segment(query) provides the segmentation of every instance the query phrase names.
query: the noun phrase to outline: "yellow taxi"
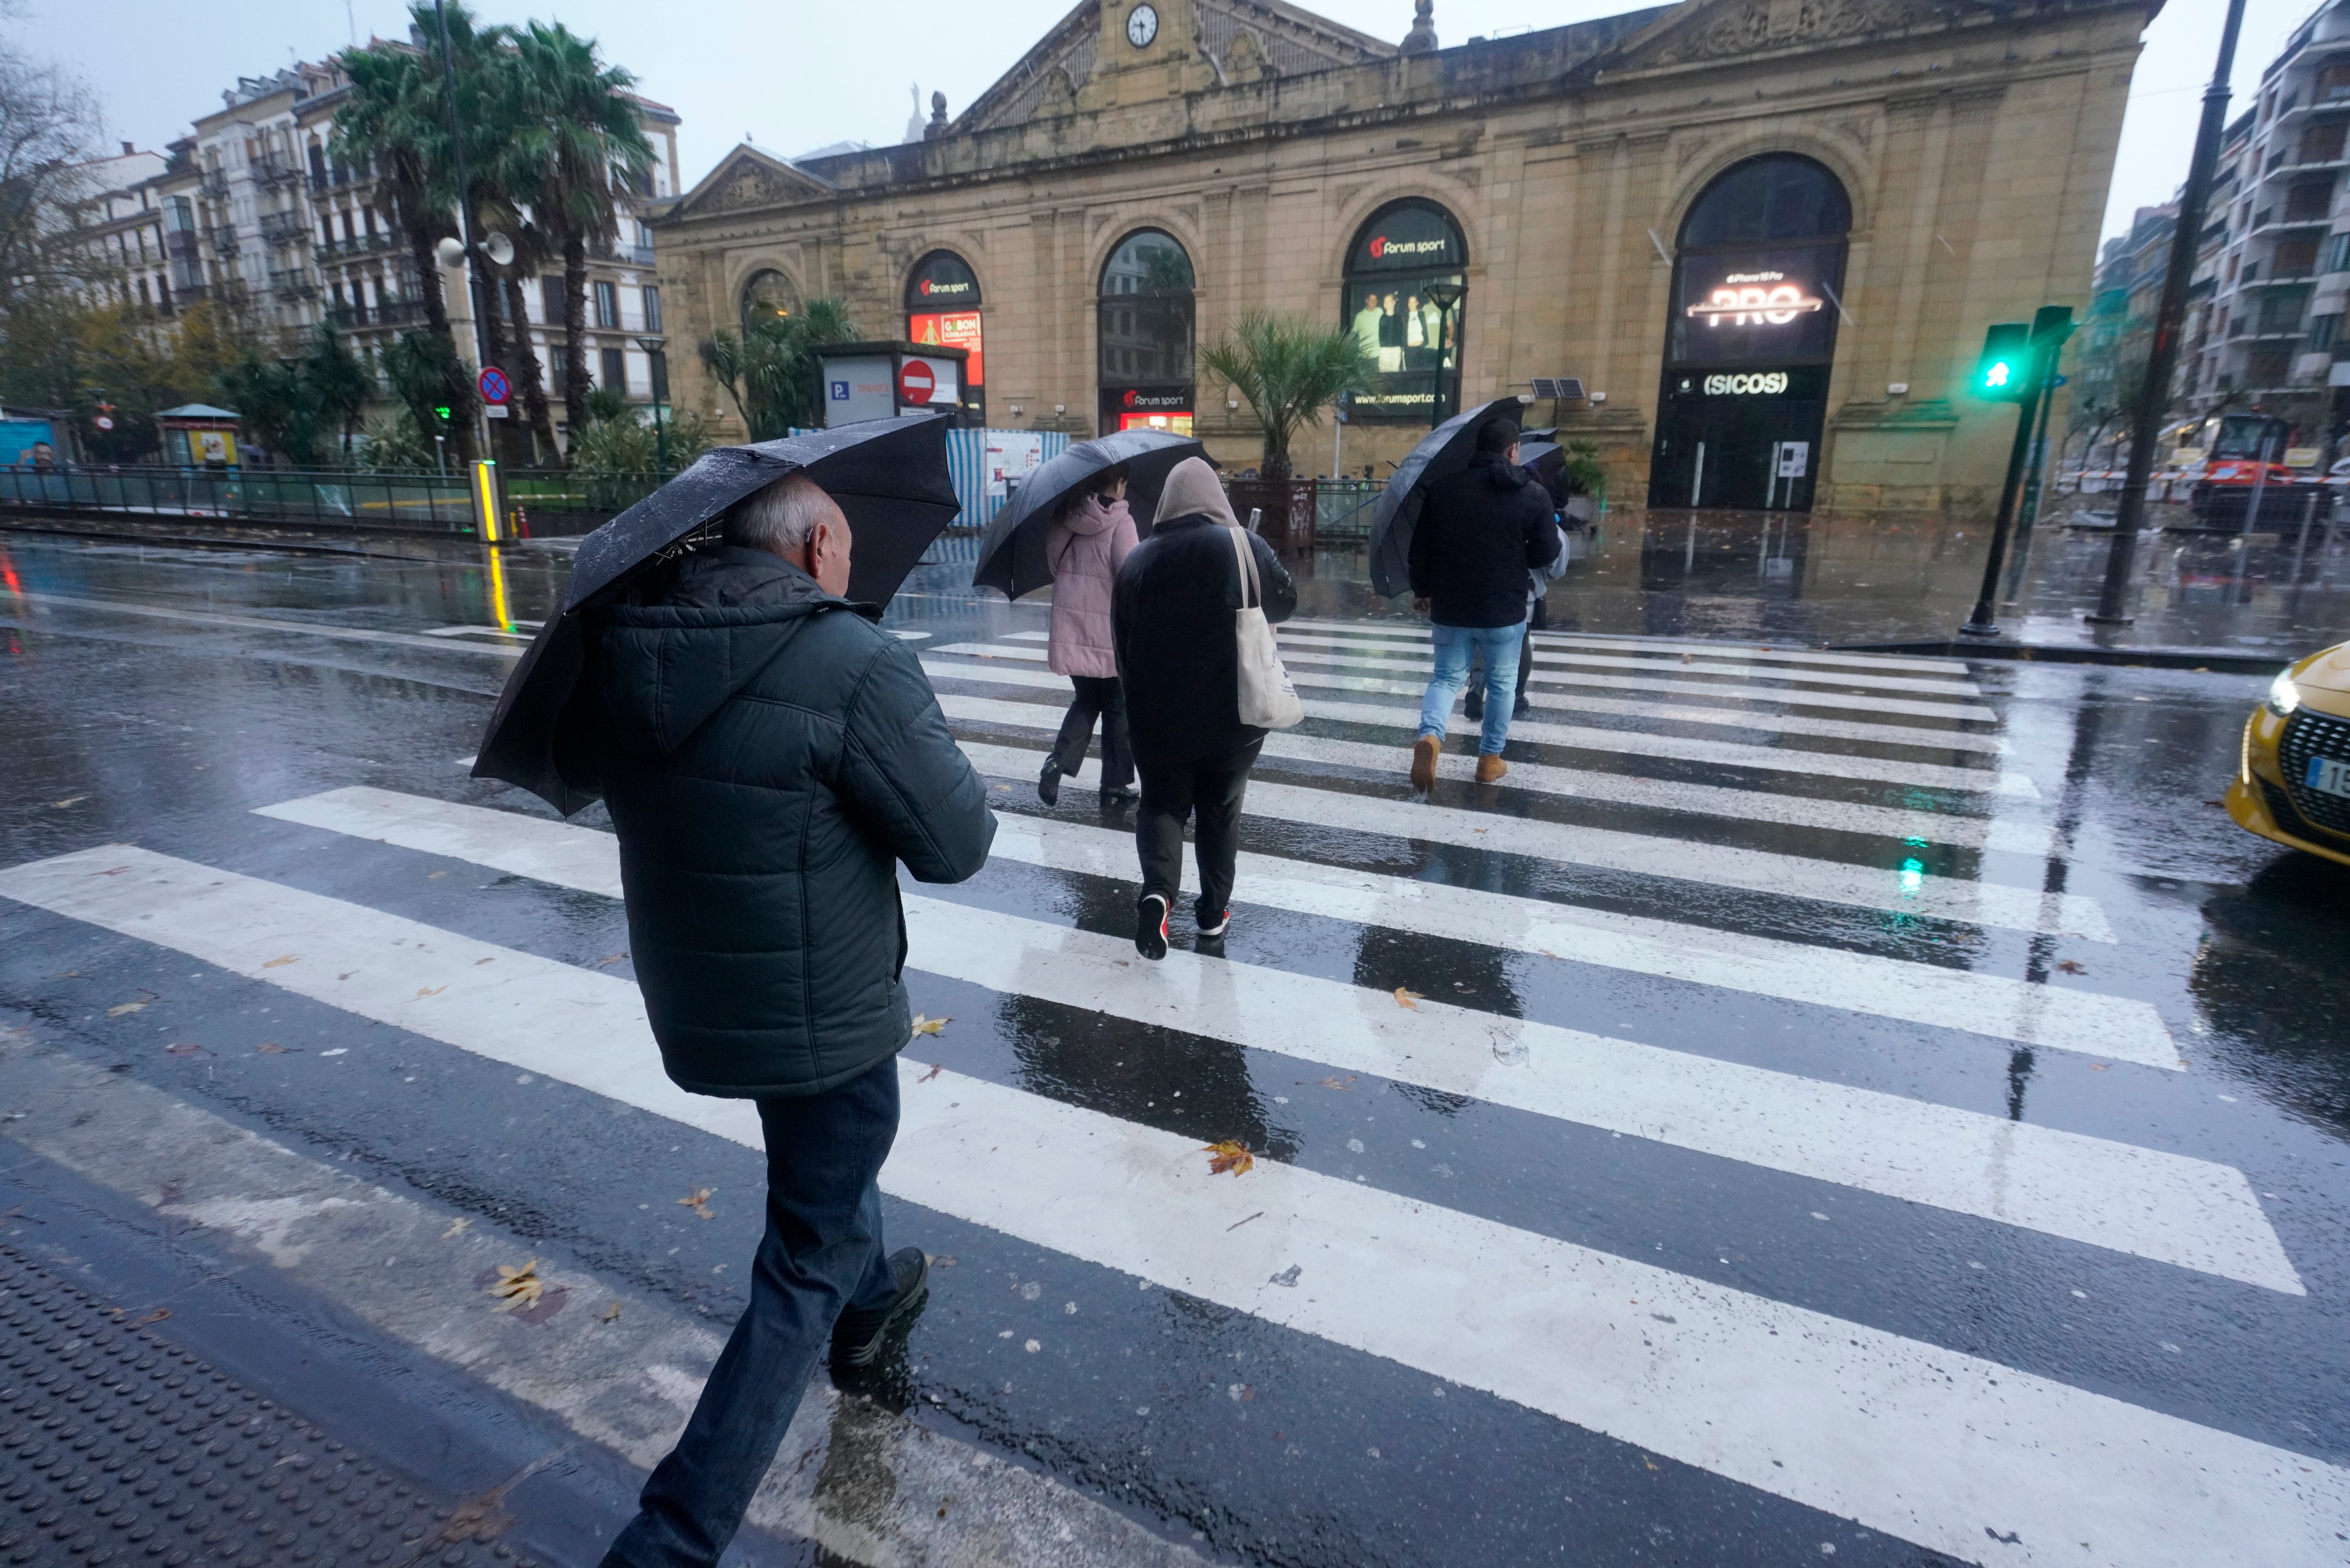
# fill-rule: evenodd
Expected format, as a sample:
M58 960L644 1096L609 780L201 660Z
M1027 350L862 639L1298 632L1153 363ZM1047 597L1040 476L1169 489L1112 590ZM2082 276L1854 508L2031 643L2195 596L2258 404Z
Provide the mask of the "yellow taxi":
M2226 807L2238 825L2261 836L2350 866L2350 642L2306 657L2282 672L2245 726L2239 774L2226 794Z

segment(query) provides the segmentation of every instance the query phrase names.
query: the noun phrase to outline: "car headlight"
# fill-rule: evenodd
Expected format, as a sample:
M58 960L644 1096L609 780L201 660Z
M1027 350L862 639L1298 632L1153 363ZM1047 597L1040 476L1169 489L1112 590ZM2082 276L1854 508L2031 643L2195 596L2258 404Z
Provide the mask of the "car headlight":
M2282 718L2289 715L2296 710L2300 702L2298 691L2288 671L2280 674L2272 683L2263 701L2263 707L2271 713Z

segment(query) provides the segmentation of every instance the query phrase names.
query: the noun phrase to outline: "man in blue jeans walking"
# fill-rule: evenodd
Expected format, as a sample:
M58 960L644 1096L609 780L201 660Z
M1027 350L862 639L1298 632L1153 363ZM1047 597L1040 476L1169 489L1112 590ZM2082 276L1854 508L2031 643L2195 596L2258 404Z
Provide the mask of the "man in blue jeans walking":
M1424 794L1431 789L1452 709L1467 680L1472 650L1482 655L1485 695L1476 778L1481 784L1498 781L1508 770L1501 754L1510 727L1519 661L1526 628L1528 571L1551 564L1561 549L1550 496L1518 467L1519 426L1499 418L1479 428L1475 456L1467 468L1430 484L1408 562L1416 608L1431 617L1434 669L1426 691L1410 766L1412 786Z

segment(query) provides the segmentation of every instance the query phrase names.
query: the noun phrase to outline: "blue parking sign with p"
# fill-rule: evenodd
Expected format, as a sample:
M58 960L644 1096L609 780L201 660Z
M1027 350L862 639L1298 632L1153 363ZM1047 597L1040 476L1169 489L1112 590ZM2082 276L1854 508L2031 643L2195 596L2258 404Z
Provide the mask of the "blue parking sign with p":
M847 401L850 396L849 384L847 380L836 379L829 382L829 400L837 401Z

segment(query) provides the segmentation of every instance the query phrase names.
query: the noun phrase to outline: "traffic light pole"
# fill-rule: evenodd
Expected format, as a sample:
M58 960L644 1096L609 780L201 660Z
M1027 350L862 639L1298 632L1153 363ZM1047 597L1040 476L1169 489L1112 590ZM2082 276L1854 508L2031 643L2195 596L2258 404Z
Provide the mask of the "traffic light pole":
M2230 93L2230 79L2245 6L2244 0L2229 0L2214 76L2203 98L2202 115L2173 235L2163 289L2154 324L2145 379L2132 422L2132 442L2124 488L2119 498L2105 579L2096 610L2085 618L2094 625L2128 625L2132 619L2129 592L2146 496L2178 357L2180 332L2210 192Z
M2034 345L2029 392L2018 406L2018 418L1979 597L1967 623L1960 628L1961 635L1983 638L1998 637L1993 604L2034 431L2035 418L2041 400L2046 395L2047 367L2054 350Z

